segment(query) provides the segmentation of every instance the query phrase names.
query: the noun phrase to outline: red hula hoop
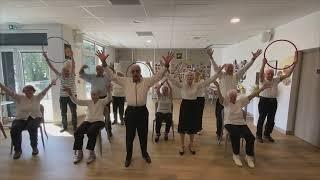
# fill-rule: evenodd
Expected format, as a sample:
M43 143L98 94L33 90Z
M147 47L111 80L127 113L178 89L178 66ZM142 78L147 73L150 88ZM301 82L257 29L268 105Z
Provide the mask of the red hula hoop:
M278 70L284 70L289 68L293 66L295 64L293 63L289 66L282 68L277 68L272 66L268 63L268 59L266 58L267 50L273 43L281 41L290 43L295 49L295 54L294 59L295 59L294 63L296 61L297 55L298 50L295 44L292 42L288 40L282 39L278 39L280 40L276 40L270 43L266 48L264 52L264 58L267 59L267 65L272 68Z

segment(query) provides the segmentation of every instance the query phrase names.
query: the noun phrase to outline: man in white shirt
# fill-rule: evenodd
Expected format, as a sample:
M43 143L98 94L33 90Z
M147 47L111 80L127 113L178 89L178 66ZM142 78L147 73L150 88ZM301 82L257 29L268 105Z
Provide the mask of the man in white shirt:
M257 130L256 135L258 142L263 143L262 135L263 133L263 127L266 117L267 121L265 127L264 135L264 139L269 141L270 142L274 142L274 140L271 136L275 123L275 117L277 109L278 84L285 79L291 76L292 73L296 64L296 60L293 65L287 73L283 75L276 77L274 77L274 73L273 69L269 69L264 72L267 61L268 60L264 59L260 70L260 82L262 85L266 84L271 86L271 88L264 90L260 95L260 100L258 105L259 113L259 117L257 125Z
M38 138L38 128L40 124L42 116L43 116L41 110L40 106L40 102L44 97L50 88L55 84L56 80L53 80L47 87L38 94L34 95L35 91L36 91L34 87L30 85L25 86L23 89L24 96L23 94L18 94L5 86L0 82L0 87L7 95L12 97L16 104L16 117L12 124L10 132L11 136L12 143L14 147L14 152L13 159L19 159L22 153L21 143L22 141L22 130L28 130L30 137L30 142L32 149L32 155L37 155L39 152L37 147L38 141L37 136Z
M104 75L104 69L101 65L97 65L96 68L96 74L88 74L83 70L89 67L87 65L83 65L80 69L79 74L82 79L91 84L91 90L95 92L99 91L100 99L103 99L108 96L107 95L108 90L111 84L110 80L105 76ZM110 104L111 103L107 104L104 110L104 111L106 126L105 128L107 132L109 137L112 137L112 130L110 116Z
M150 88L163 77L165 73L168 69L170 61L173 59L174 55L173 53L168 53L168 56L163 58L165 62L165 68L162 68L157 74L150 78L142 78L140 66L136 64L131 66L130 70L132 77L120 77L115 75L110 68L107 67L106 60L108 56L103 53L98 51L96 55L100 58L105 69L106 73L110 80L122 86L125 92L127 103L128 105L125 112L126 136L126 144L127 154L125 163L125 167L128 167L131 163L133 144L136 132L137 131L138 133L142 155L147 163L151 163L151 159L147 151L148 122L148 110L146 106L147 94Z
M242 108L248 104L249 104L250 100L259 95L259 93L269 86L265 85L248 96L243 97L237 100L237 90L235 89L229 91L225 97L221 93L219 84L216 81L215 84L217 87L219 99L220 103L224 106L225 122L225 127L229 133L232 145L233 153L233 159L236 165L243 166L239 156L240 150L240 138L243 137L246 142L246 160L249 167L253 168L255 167L254 162L254 144L255 138L254 136L246 124L245 120L243 117L243 112Z
M232 64L227 64L225 68L225 72L223 72L219 79L221 90L222 96L224 97L226 96L228 91L232 89L237 89L237 85L238 83L245 73L252 65L257 58L262 52L263 51L259 48L256 52L252 52L252 56L251 61L238 71L238 72L234 73L234 65ZM219 145L222 139L222 129L223 121L222 112L224 107L223 106L218 99L216 102L215 114L216 114L216 123L217 132L216 130L218 144L219 142ZM214 60L212 55L214 51L212 49L208 49L207 52L208 55L215 71L219 70L219 67Z

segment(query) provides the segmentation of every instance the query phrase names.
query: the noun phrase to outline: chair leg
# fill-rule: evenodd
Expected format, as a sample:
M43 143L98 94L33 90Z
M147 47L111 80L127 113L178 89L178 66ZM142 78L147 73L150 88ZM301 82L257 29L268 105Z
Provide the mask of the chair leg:
M43 135L43 130L41 124L39 127L40 129L41 137L43 148L44 149L45 149L45 145Z
M10 154L11 155L13 151L13 144L11 140Z
M0 128L5 138L7 138L7 136L3 126L2 121L0 121Z
M155 120L153 120L152 128L153 126L152 131L152 142L154 142L154 132L155 126L154 128L155 124Z
M98 143L100 156L102 157L102 139L101 130L98 135Z
M42 124L45 135L48 141L48 137L45 125L44 121Z
M174 127L174 123L172 119L172 128L171 126L172 130L173 138L173 143L175 140Z

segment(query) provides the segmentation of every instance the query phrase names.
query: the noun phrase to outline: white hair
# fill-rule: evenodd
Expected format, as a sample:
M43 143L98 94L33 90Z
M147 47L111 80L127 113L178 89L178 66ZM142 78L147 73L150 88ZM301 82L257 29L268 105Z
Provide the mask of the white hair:
M99 90L93 89L92 91L91 89L91 94L94 93L99 95L100 93L100 91Z

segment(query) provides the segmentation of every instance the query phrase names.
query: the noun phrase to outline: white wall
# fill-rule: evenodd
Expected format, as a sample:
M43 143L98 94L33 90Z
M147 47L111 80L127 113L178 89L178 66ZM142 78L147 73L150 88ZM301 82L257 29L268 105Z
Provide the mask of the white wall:
M276 28L275 27L274 34L274 40L281 39L287 39L295 43L298 49L301 50L319 47L320 43L320 11L314 13L304 17L295 20L289 23ZM235 59L241 60L251 58L250 52L260 48L264 50L268 43L262 43L260 40L260 35L258 35L253 37L239 43L235 44L223 49L222 55L224 63L233 61ZM282 84L279 85L278 108L276 118L276 127L277 127L286 132L293 130L293 122L288 122L288 111L290 96L291 86L285 86ZM255 73L259 71L263 56L262 54L250 69L249 69L247 78L244 83L247 88L255 84ZM268 53L268 56L272 58L274 56L282 55L286 55L290 54L291 50L287 48L283 48L283 44L279 44L278 48L273 48L273 50ZM255 124L258 116L258 111L257 107L258 99L256 98L249 106L248 111L254 114L255 120Z

